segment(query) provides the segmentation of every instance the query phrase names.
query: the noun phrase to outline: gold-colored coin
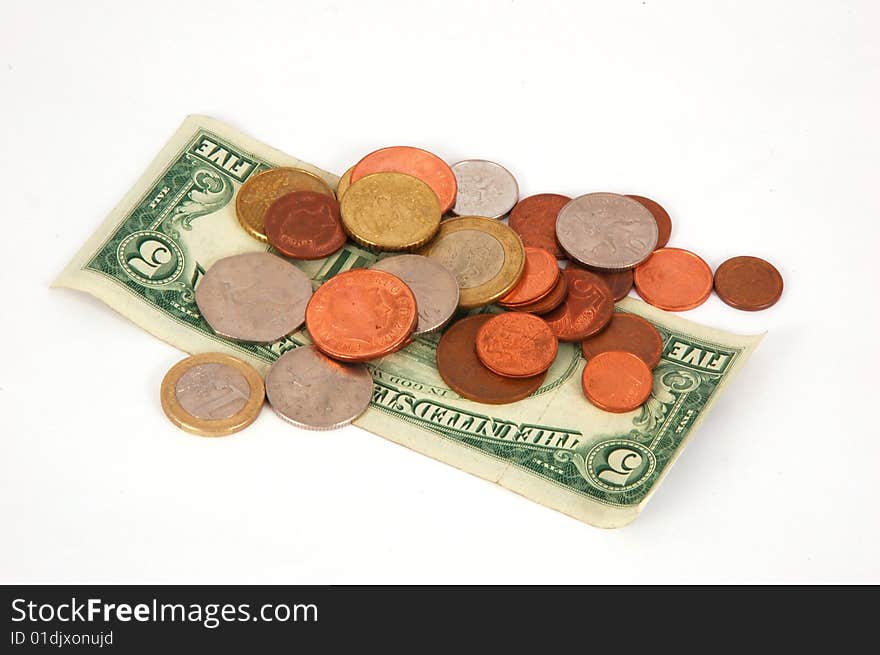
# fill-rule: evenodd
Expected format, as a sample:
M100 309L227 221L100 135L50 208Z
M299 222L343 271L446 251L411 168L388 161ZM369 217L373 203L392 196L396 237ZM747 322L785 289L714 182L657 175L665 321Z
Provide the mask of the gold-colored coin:
M311 191L328 195L333 197L334 193L330 186L320 177L305 170L288 167L280 167L261 172L247 180L238 191L235 206L238 219L244 229L253 237L263 242L268 242L264 228L264 219L267 209L275 200L284 195L296 191Z
M468 309L487 305L506 295L518 282L523 272L525 261L525 251L519 236L508 226L494 219L477 216L465 216L444 220L435 239L418 253L437 260L454 274L460 286L459 308Z
M351 177L354 166L352 166L341 176L337 185L336 194L338 199L341 201L343 196L351 184Z
M440 226L441 212L440 204L436 194L426 183L410 175L394 172L382 172L365 176L350 186L341 201L340 211L344 228L353 239L362 245L388 251L410 250L422 246L432 238Z
M215 437L228 435L240 431L252 423L260 413L265 397L264 383L260 375L253 367L237 358L221 353L207 353L191 356L179 362L168 371L161 385L161 404L168 418L181 429L194 434Z

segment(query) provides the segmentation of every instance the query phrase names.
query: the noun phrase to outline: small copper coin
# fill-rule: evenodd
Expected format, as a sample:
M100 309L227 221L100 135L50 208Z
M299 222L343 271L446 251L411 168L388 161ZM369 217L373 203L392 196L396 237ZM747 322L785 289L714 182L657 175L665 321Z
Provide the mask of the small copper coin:
M315 346L328 356L341 361L367 361L393 353L407 345L417 324L418 314L414 294L404 282L392 274L372 269L353 269L334 276L317 289L308 304L305 314L306 326Z
M666 246L671 234L672 225L670 217L667 211L658 203L648 198L636 195L628 195L627 197L634 199L648 209L657 223L658 229L658 238L656 248L662 248Z
M653 381L652 374L647 365L637 356L629 352L611 351L598 354L587 362L582 373L582 386L584 394L591 403L603 410L616 413L623 413L635 410L643 404L651 394Z
M441 207L441 214L450 210L455 202L457 191L457 182L454 174L449 165L435 154L418 148L407 146L393 146L377 150L367 155L353 167L350 177L351 185L370 174L385 172L393 172L404 173L415 177L428 184L438 197Z
M711 293L713 285L713 277L711 269L705 261L697 255L689 251L676 248L663 248L655 251L649 259L635 269L634 281L637 292L649 304L668 311L683 311L692 309L704 303Z
M617 312L603 330L582 342L582 350L585 357L588 361L600 353L611 351L623 351L632 353L641 358L651 370L659 363L663 346L662 338L656 328L643 318L632 314Z
M615 301L618 301L627 296L633 285L633 274L632 270L624 270L613 272L590 271L602 279L608 286L611 291ZM579 263L570 261L568 267L583 268Z
M497 315L480 329L476 341L477 354L481 362L495 373L510 377L530 377L546 371L554 362L558 349L558 341L544 320L534 315L520 312L509 312Z
M727 260L719 266L715 273L714 280L715 291L722 300L729 305L742 310L753 311L765 309L775 304L783 293L783 279L778 270L770 263L762 259L750 256L739 256Z
M512 307L534 302L546 296L554 287L560 275L560 271L555 257L549 251L539 248L527 246L524 248L526 257L523 271L518 283L511 291L498 300L499 305Z
M515 309L518 311L541 315L545 314L559 307L564 301L567 296L568 290L568 285L566 276L561 271L556 283L550 293L533 303L521 305Z
M489 404L504 404L518 401L527 397L539 388L545 378L546 372L529 378L512 378L499 375L486 368L480 361L476 352L476 336L482 326L493 318L493 314L478 314L461 319L446 329L437 346L436 355L438 372L448 386L462 397L474 401Z
M554 310L542 316L559 340L570 342L580 341L594 334L606 326L613 316L614 299L606 283L594 273L578 268L566 268L563 272L568 285L568 293L564 302Z
M282 196L269 206L264 219L264 228L270 244L281 253L292 258L307 260L321 259L334 253L346 243L347 238L342 226L338 200L325 194L308 191L297 191Z
M564 258L565 254L556 239L556 221L559 210L570 201L570 197L558 194L545 193L533 195L520 200L510 212L508 224L521 238L525 246L530 246L543 248L558 258Z

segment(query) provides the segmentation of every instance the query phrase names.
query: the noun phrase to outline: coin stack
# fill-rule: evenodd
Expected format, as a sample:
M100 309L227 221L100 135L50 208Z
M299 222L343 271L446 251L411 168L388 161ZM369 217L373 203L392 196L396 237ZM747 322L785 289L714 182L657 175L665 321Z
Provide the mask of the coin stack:
M613 308L633 287L646 302L667 311L684 311L701 305L714 290L725 303L743 310L765 309L780 299L783 283L778 270L762 259L745 256L726 260L714 274L702 258L687 250L667 247L672 225L668 212L650 198L593 192L574 198L548 192L519 199L518 183L506 167L478 158L449 165L430 151L398 145L371 152L344 173L335 192L321 178L305 170L284 167L266 170L248 179L237 192L235 207L241 228L276 251L241 254L219 260L203 275L194 297L205 322L219 335L249 343L272 343L305 325L313 343L284 352L263 380L254 368L229 354L209 353L187 358L168 371L162 386L162 406L175 425L194 433L215 436L234 433L255 421L266 396L278 416L304 429L330 429L350 423L368 407L374 386L365 363L404 349L416 335L444 330L435 352L439 374L450 388L469 400L493 404L516 402L537 391L557 355L559 341L580 343L585 360L581 382L585 398L603 411L633 412L648 399L663 346L660 334L647 320ZM323 259L338 251L348 240L389 254L368 269L353 269L335 275L314 291L308 277L289 260ZM449 324L455 315L493 305L498 311L470 313Z

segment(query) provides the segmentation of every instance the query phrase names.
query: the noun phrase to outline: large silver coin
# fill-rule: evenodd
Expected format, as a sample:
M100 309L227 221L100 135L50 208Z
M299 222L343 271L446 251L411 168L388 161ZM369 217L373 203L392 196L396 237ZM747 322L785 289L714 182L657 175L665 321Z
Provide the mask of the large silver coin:
M508 214L518 200L518 185L512 174L499 164L484 160L466 160L456 163L451 167L457 181L458 189L453 212L459 216L473 215L499 219Z
M372 397L373 389L372 377L364 364L352 364L338 362L324 355L312 346L301 346L282 355L272 366L266 378L266 393L273 410L283 419L301 428L316 430L329 430L349 424L366 410Z
M445 266L425 256L410 254L387 257L375 263L371 268L393 274L405 282L415 295L418 312L418 324L413 334L422 334L435 331L442 327L451 319L457 308L459 300L459 286L455 277Z
M215 332L220 335L249 342L270 343L293 332L303 324L306 306L312 294L312 283L305 274L293 265L274 255L263 252L236 255L218 260L207 272L196 288L195 299L202 316Z
M633 268L647 259L656 247L658 236L657 224L649 210L633 199L615 193L591 193L574 198L559 211L556 223L556 234L558 242L571 258L590 268L606 271L619 271Z

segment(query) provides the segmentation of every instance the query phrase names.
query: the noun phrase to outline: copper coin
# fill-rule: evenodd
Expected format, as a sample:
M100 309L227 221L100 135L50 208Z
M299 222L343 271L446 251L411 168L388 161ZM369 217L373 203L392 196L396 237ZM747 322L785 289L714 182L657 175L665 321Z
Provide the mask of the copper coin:
M370 174L382 172L396 172L408 174L417 178L428 184L436 194L440 202L442 214L450 210L455 202L457 191L457 184L455 176L449 165L433 153L418 148L407 146L394 146L380 149L368 154L355 165L351 173L350 180L352 184Z
M558 341L544 320L534 315L520 312L510 312L497 315L485 324L477 334L476 345L477 354L481 362L493 372L510 377L530 377L546 371L554 362L558 349Z
M676 248L663 248L655 251L650 258L636 268L634 274L634 281L637 292L649 304L668 311L683 311L692 309L704 303L711 293L713 285L713 277L711 269L705 261L697 255L689 251Z
M608 286L612 293L614 300L617 301L627 296L633 285L633 274L632 270L624 270L613 272L590 271L602 279ZM578 262L569 262L568 267L573 267L585 269Z
M270 244L281 253L292 258L307 260L321 259L334 253L346 243L346 235L342 227L338 200L325 194L308 191L297 191L282 196L270 205L264 217L264 228Z
M582 373L582 386L584 394L591 403L607 412L622 413L632 411L641 406L651 395L653 380L651 371L642 359L632 353L619 351L611 351L598 354L587 362Z
M405 283L392 274L372 269L353 269L334 276L316 290L307 307L305 315L306 326L315 346L328 356L343 361L367 361L395 352L407 345L416 326L418 318L416 301L413 293Z
M568 285L566 276L561 271L556 283L551 292L536 302L517 306L516 311L526 312L541 315L545 314L559 307L564 301L568 292Z
M543 248L558 258L564 258L565 254L556 239L556 221L559 210L569 202L571 198L563 195L546 193L533 195L520 200L511 211L508 223L513 230L519 234L525 246L530 246Z
M560 275L560 271L555 257L549 251L539 248L526 246L524 249L526 257L524 267L519 281L513 289L497 301L501 306L515 306L534 302L544 297L553 289Z
M714 280L715 291L725 303L741 310L754 311L765 309L775 304L783 293L783 279L778 270L770 263L762 259L750 256L739 256L727 260L719 266L715 273Z
M634 199L648 209L656 221L658 228L658 238L656 247L657 249L665 247L671 235L672 224L668 212L659 204L655 201L648 198L636 195L628 195L627 197Z
M617 312L613 316L610 322L603 330L582 342L582 350L585 357L588 361L600 353L611 351L623 351L632 353L641 358L651 370L659 363L663 346L661 335L656 328L643 318L632 314Z
M530 395L538 389L544 380L546 372L529 378L512 378L499 375L486 368L480 361L476 352L476 336L483 325L493 318L493 314L478 314L461 319L453 324L445 331L438 344L436 351L437 370L446 384L463 398L487 404L504 404L518 401Z
M614 306L614 299L606 283L594 273L578 268L566 268L563 272L568 285L568 293L564 302L554 310L542 316L559 340L570 342L580 341L604 328L611 319Z

